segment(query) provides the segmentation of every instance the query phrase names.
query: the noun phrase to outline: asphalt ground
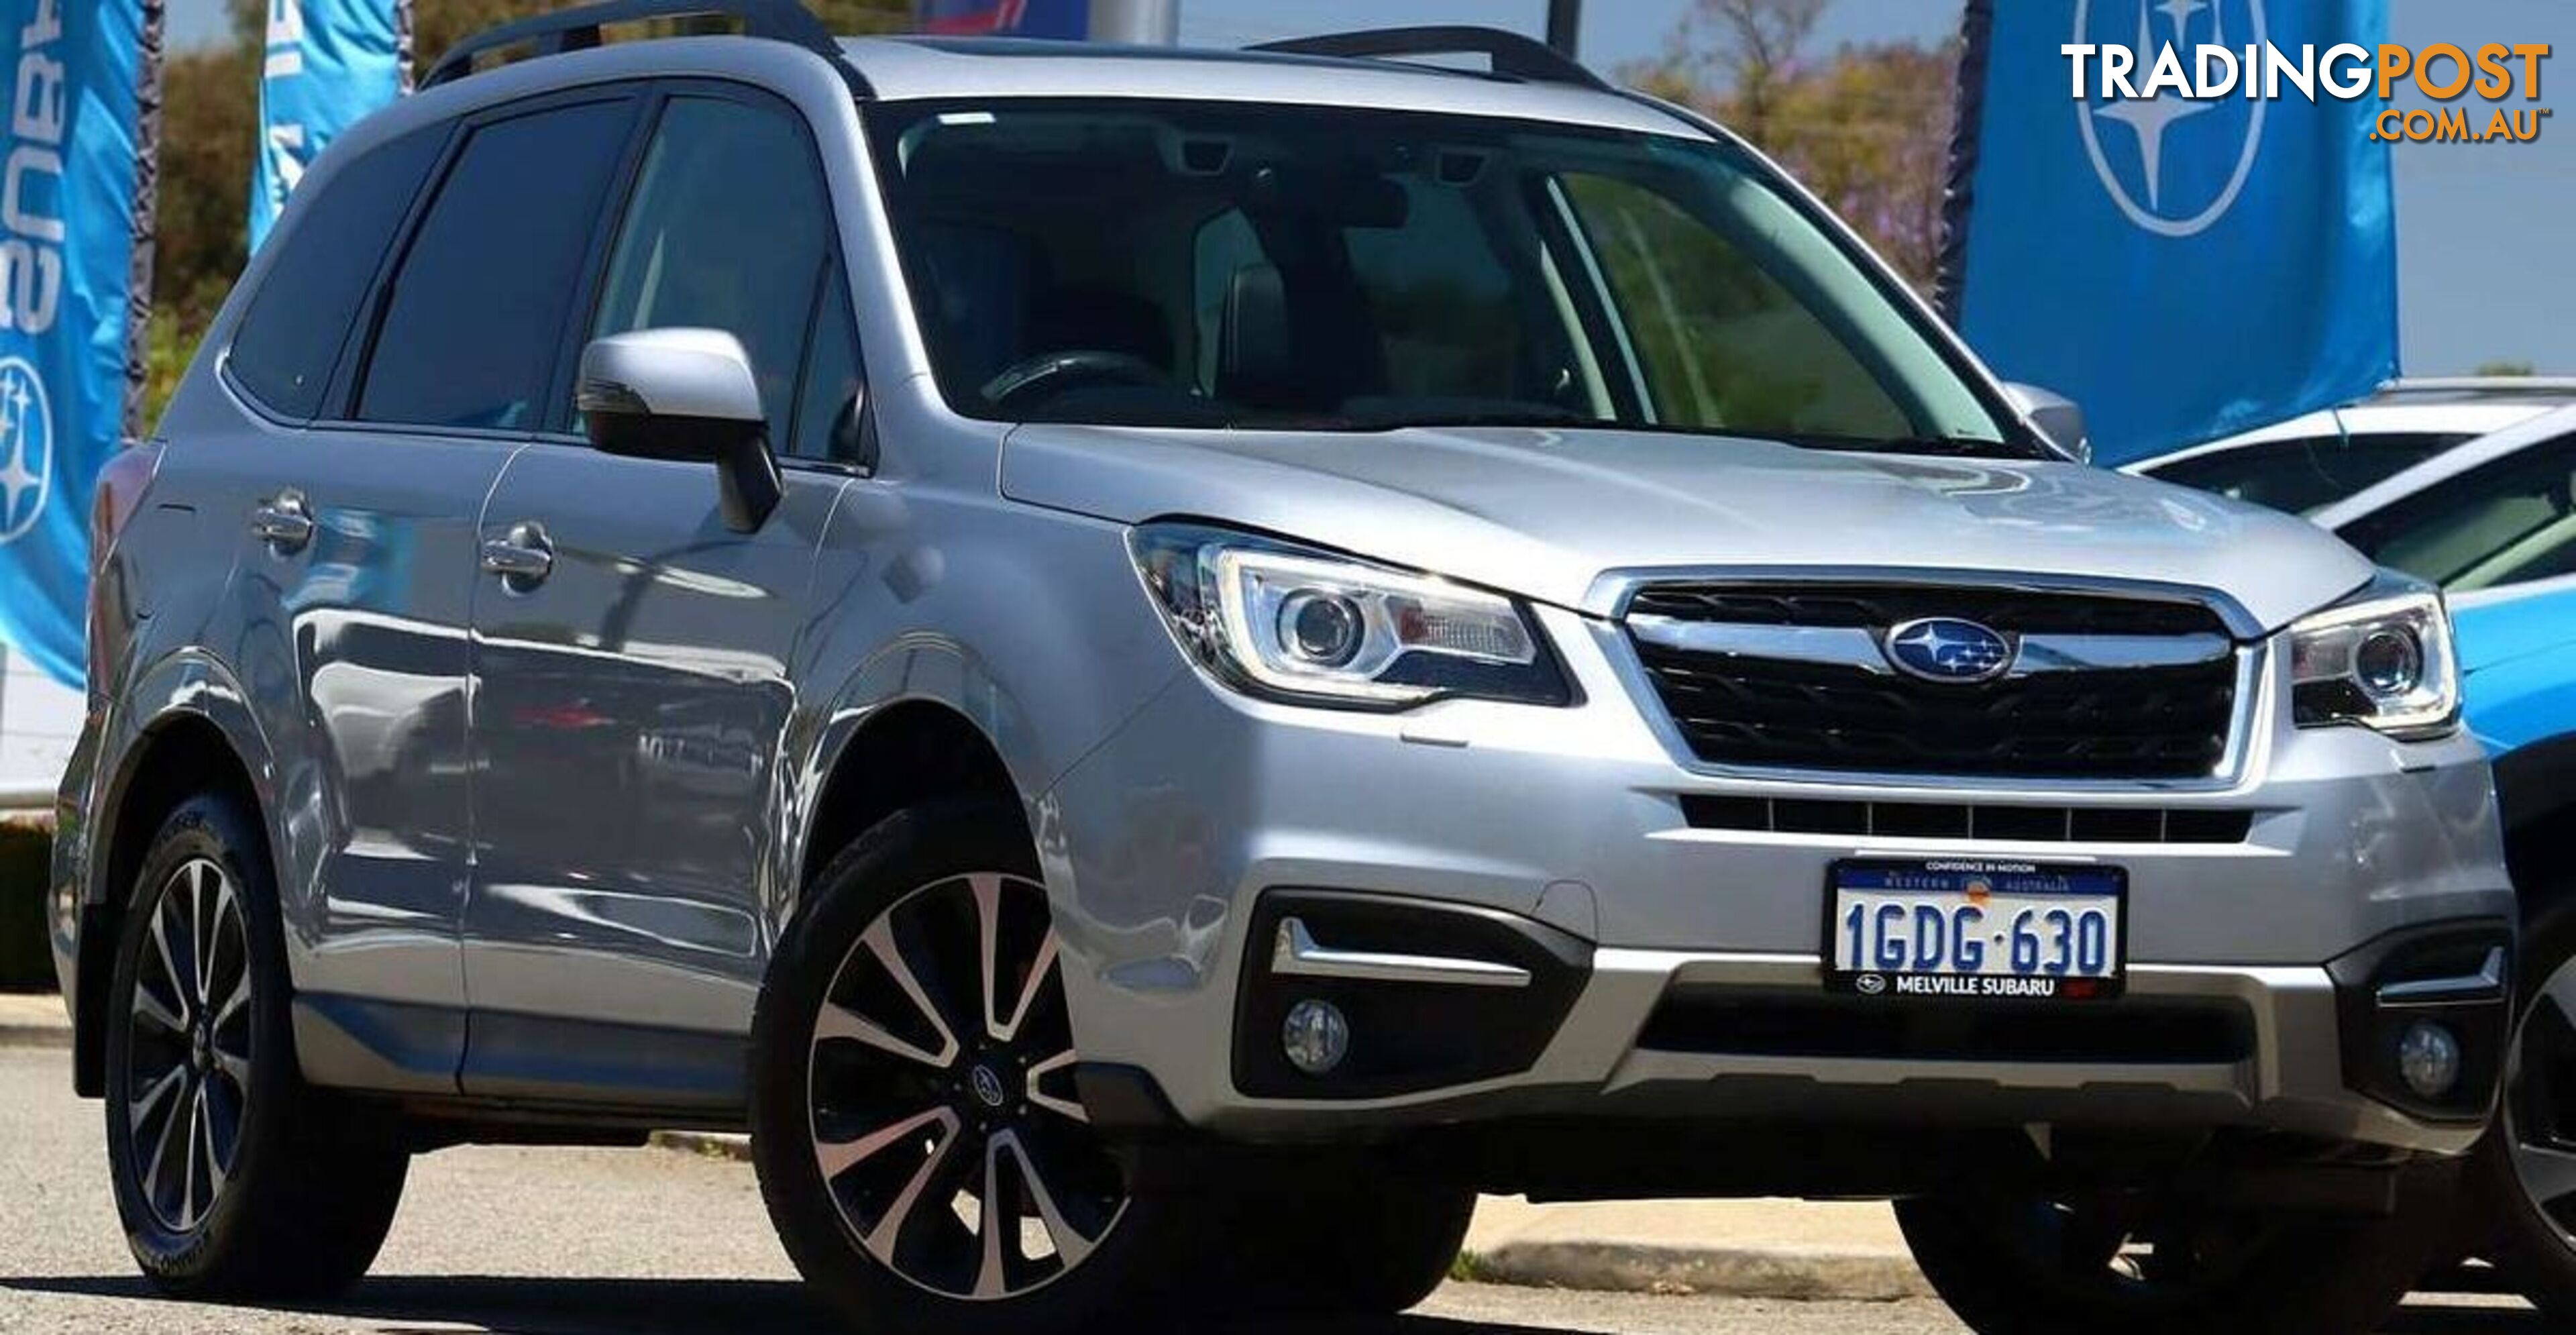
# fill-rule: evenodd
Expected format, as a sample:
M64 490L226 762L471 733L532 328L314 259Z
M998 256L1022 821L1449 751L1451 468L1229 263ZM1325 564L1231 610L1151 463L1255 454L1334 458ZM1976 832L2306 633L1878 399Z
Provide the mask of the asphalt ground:
M123 1248L105 1178L100 1109L69 1094L68 1054L59 1050L0 1048L0 1335L125 1332L159 1335L438 1335L447 1331L524 1335L824 1335L838 1330L801 1292L767 1225L750 1173L739 1163L661 1150L456 1149L428 1156L416 1163L402 1213L372 1277L339 1303L277 1310L202 1306L159 1300L139 1281ZM1937 1302L1796 1302L1576 1292L1478 1284L1449 1284L1412 1317L1367 1327L1270 1320L1237 1327L1261 1335L1541 1335L1556 1331L1684 1335L1945 1335L1961 1330ZM2520 1304L2500 1299L2439 1299L2412 1304L2388 1329L2413 1335L2537 1335L2547 1327Z

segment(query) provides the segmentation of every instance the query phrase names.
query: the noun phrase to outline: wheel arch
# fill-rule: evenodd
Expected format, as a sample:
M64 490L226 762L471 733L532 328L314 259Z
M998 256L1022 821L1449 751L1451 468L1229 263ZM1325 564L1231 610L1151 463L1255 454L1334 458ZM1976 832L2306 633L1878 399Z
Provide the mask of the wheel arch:
M813 790L816 796L803 828L794 865L797 901L842 848L892 813L931 800L979 796L1004 801L1026 814L1027 795L999 747L965 712L938 698L915 696L893 700L872 709L847 727Z
M268 830L259 766L245 754L241 725L228 726L220 706L209 710L202 699L171 705L141 724L125 747L91 818L88 887L83 909L74 1005L74 1080L77 1093L91 1098L104 1094L105 1002L133 882L163 821L187 798L203 792L218 792L240 801L249 812L262 845L257 855L274 860L274 842Z

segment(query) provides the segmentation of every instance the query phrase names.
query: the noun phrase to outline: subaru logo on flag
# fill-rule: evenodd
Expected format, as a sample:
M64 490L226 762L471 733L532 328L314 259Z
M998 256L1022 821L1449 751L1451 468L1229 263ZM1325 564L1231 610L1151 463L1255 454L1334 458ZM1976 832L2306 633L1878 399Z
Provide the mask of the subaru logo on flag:
M51 411L44 384L32 365L21 357L0 358L0 545L12 542L32 529L43 512L50 489L54 444Z
M1962 333L2005 379L2043 386L2085 405L2096 462L2116 465L2288 419L2363 395L2398 372L2395 213L2388 149L2370 138L2379 100L2300 93L2299 52L2374 51L2386 40L2389 0L1965 0L1969 41L1944 276ZM2256 97L2245 94L2246 51L2264 52ZM2284 74L2271 66L2282 51L2294 67Z
M2266 102L2238 97L2198 101L2167 89L2147 97L2084 98L2075 104L2079 130L2096 176L2128 219L2150 232L2175 238L2196 235L2224 217L2242 192L2260 151ZM2267 42L2269 34L2262 0L2077 0L2074 42L2127 47L2135 52L2139 85L2169 49L2188 67L2200 46L2236 47Z
M1882 648L1889 662L1901 672L1924 680L1948 683L1974 683L1990 680L2007 672L2017 658L2017 647L2005 635L1978 623L1957 618L1926 618L1901 623L1888 630Z

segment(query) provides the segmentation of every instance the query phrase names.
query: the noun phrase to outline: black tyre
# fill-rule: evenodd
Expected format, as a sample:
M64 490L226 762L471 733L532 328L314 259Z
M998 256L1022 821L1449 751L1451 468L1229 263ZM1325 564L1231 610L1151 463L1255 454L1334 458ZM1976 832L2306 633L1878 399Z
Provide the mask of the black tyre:
M183 803L164 823L143 863L118 944L106 1019L106 1127L115 1199L131 1250L147 1278L168 1293L198 1298L236 1300L314 1297L335 1294L365 1274L391 1225L406 1177L408 1156L387 1125L302 1082L292 1046L287 975L273 878L255 818L231 800L206 794Z
M1188 1203L1131 1193L1129 1166L1092 1132L1072 1086L1074 1055L1056 938L1029 837L1016 809L992 802L907 809L864 834L827 868L781 943L755 1016L752 1122L755 1163L770 1216L798 1270L857 1328L964 1335L1058 1335L1116 1314L1127 1320L1168 1313L1193 1293Z
M2424 1220L2447 1218L2458 1176L2451 1165L2429 1165L2404 1175L2400 1209L2392 1217L2227 1214L2126 1193L2064 1199L2008 1194L1925 1197L1899 1202L1896 1215L1912 1254L1933 1287L1964 1323L1984 1335L2229 1335L2356 1335L2377 1329L2448 1239Z
M2576 1325L2576 893L2531 895L2537 907L2525 927L2516 986L2516 1010L2499 1109L2473 1160L2470 1172L2470 1216L2490 1229L2493 1258L2508 1280L2561 1327Z
M1272 1312L1359 1317L1390 1317L1418 1305L1450 1276L1470 1223L1476 1199L1471 1189L1405 1179L1390 1163L1368 1160L1318 1168L1313 1182L1241 1189L1230 1206L1228 1262L1215 1272L1232 1277L1231 1289L1245 1304Z

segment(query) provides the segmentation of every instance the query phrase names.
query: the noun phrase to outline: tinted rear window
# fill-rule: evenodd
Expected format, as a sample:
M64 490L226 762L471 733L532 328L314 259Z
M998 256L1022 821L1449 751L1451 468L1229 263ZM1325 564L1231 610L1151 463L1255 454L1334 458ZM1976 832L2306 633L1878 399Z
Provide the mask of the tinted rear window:
M306 206L297 223L277 238L281 249L245 313L230 350L229 365L234 378L269 410L302 419L318 413L352 320L446 138L446 126L414 133L371 150L338 172Z
M609 183L629 126L631 105L623 100L560 107L486 125L473 132L425 218L398 275L361 397L359 416L367 421L531 431L543 423L543 396Z

